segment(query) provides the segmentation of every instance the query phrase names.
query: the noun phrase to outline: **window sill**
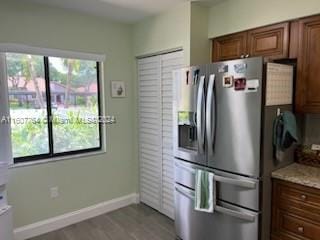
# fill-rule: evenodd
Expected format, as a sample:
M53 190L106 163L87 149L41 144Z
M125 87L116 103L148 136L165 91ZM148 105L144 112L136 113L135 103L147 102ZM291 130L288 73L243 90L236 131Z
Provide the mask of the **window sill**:
M106 153L106 150L100 150L92 152L78 154L66 156L62 156L58 157L44 159L27 162L13 164L8 168L10 169L22 167L25 167L35 165L48 163L53 162L69 160L76 160L74 159L89 157L97 155L101 155Z

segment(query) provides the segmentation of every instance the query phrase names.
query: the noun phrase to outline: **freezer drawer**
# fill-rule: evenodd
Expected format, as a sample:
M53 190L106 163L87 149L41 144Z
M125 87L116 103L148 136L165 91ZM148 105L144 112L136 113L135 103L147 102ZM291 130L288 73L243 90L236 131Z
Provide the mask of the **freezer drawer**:
M259 217L259 213L247 210L221 201L217 201L217 206L214 213L207 213L199 212L194 210L194 191L186 188L180 185L175 185L175 221L176 233L179 238L183 240L235 240L233 239L242 240L258 240Z
M260 185L260 181L256 179L249 178L212 169L193 164L183 161L176 159L175 162L175 182L194 190L195 182L195 169L203 169L214 173L217 187L217 199L232 203L243 207L257 211L260 210L259 201Z

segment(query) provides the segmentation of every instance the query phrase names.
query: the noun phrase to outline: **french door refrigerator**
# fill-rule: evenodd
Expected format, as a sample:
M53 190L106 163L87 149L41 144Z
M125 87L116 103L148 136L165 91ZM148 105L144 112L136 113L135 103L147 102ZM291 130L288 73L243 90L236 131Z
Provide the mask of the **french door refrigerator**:
M276 64L272 65L264 64L262 58L248 58L187 68L174 72L174 100L173 104L175 173L175 224L177 237L184 240L269 240L271 207L271 180L270 176L272 171L287 164L292 160L292 151L285 153L281 162L273 160L272 136L273 121L279 111L291 110L291 102L284 101L283 105L270 104L266 107L266 80L269 74L288 78L293 69L289 66ZM195 172L199 168L215 173L216 190L215 196L216 206L213 214L194 211Z

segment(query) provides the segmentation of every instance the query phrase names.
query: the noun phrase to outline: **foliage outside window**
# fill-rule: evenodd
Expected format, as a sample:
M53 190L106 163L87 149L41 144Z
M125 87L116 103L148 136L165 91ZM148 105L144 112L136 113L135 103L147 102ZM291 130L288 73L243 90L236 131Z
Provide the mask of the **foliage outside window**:
M6 56L8 81L13 153L16 162L26 161L38 159L101 149L100 125L99 120L99 100L98 63L91 61L20 54L7 53Z

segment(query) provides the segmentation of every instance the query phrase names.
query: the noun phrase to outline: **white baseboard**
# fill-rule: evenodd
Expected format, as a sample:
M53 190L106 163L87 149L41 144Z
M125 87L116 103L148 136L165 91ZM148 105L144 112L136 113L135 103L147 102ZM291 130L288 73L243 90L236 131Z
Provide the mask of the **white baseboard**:
M104 202L72 212L42 221L38 222L32 224L17 228L14 231L14 240L23 240L37 236L60 229L67 226L101 215L120 208L133 204L139 203L139 195L135 193L108 201Z

